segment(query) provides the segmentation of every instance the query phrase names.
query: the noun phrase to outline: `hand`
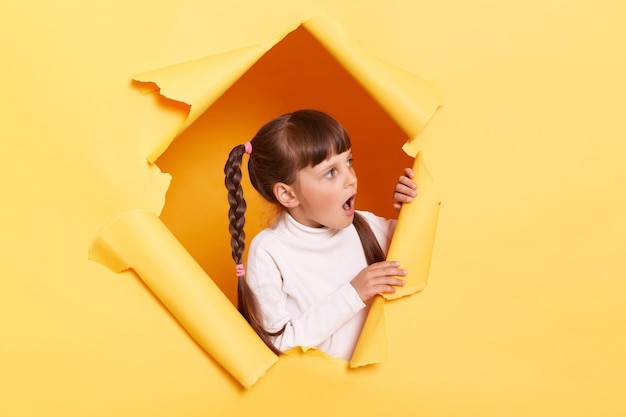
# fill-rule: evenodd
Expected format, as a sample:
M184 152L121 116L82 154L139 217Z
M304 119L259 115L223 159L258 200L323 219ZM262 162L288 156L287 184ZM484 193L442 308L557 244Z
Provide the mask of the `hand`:
M394 201L394 207L396 211L400 211L402 204L411 202L413 198L417 196L417 185L412 179L415 174L411 168L404 168L404 175L400 176L393 195Z
M372 264L362 270L350 283L355 289L363 302L367 301L374 296L380 293L392 293L396 292L395 286L405 286L405 281L395 277L407 275L407 271L399 268L400 263L395 261L384 261Z

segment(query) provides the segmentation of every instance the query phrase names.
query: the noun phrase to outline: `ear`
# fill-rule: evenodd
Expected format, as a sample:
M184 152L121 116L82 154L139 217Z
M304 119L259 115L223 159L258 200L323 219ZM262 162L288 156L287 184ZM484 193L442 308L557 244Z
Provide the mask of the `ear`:
M299 205L299 201L292 187L286 184L278 182L274 185L273 190L274 194L276 198L280 204L287 208L294 208Z

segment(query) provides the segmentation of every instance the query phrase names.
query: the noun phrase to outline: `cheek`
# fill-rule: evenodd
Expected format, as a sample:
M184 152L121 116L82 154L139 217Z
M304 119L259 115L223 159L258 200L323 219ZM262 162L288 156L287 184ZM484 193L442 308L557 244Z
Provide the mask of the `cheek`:
M322 190L310 190L307 192L306 190L301 196L300 201L303 207L309 210L313 211L317 211L322 210L329 205L330 201L330 195Z
M327 189L319 193L318 197L319 205L322 207L328 207L338 202L342 198L342 194L336 189Z

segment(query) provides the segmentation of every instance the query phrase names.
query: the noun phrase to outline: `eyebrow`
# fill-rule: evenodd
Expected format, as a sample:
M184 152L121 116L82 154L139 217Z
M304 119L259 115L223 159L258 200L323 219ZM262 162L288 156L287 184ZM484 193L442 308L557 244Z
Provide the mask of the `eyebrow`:
M330 162L327 160L325 160L321 162L315 167L313 168L320 173L324 173L330 168L334 167L337 163L342 161L334 161ZM351 149L346 158L346 160L352 158L353 154L353 151L352 153ZM335 154L330 157L330 158L334 158L342 154Z

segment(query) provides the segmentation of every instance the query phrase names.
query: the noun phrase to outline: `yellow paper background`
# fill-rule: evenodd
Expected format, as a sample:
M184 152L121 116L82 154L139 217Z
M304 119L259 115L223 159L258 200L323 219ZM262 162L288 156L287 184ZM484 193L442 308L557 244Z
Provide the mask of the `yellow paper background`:
M531 1L516 5L490 1L417 3L397 0L385 2L251 2L108 2L103 4L3 3L0 24L4 50L1 82L3 134L0 144L2 195L1 283L0 406L1 415L129 415L428 415L432 416L623 415L626 410L622 395L626 370L624 251L626 244L624 145L625 6L613 1ZM94 236L115 214L134 209L161 212L170 178L145 162L149 154L184 123L187 110L154 96L142 96L129 80L134 74L270 41L286 29L321 11L328 12L363 46L382 58L438 84L446 103L418 140L443 201L427 290L385 305L389 361L349 371L341 361L295 353L281 359L253 389L245 391L192 341L140 281L130 274L116 274L86 258Z

